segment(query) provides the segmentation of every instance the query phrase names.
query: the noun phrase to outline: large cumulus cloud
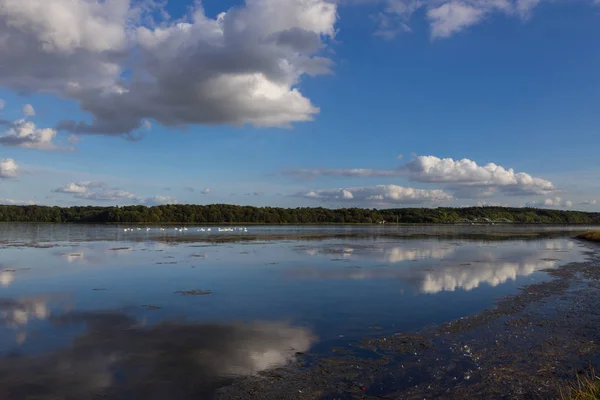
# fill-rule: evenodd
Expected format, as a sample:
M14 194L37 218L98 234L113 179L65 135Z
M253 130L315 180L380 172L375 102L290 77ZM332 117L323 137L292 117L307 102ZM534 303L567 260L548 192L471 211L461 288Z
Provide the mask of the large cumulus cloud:
M337 169L318 168L314 169L298 169L286 171L284 175L305 179L312 179L323 176L334 177L384 178L397 177L424 184L440 184L456 198L470 198L487 197L499 194L514 196L545 195L557 191L555 185L550 181L508 168L492 163L481 165L474 161L466 158L455 160L451 158L441 158L434 156L418 156L411 161L394 169L367 169L363 168Z
M311 120L320 111L297 87L302 76L328 73L331 61L319 55L327 37L333 37L337 15L336 4L327 0L250 0L211 19L198 4L182 19L152 20L151 16L160 14L146 3L127 0L27 0L0 0L0 85L25 93L48 92L78 101L82 109L90 113L91 121L62 121L57 128L75 133L128 134L148 125L147 120L154 120L166 126L184 126L192 124L220 124L268 126L286 126L294 122Z

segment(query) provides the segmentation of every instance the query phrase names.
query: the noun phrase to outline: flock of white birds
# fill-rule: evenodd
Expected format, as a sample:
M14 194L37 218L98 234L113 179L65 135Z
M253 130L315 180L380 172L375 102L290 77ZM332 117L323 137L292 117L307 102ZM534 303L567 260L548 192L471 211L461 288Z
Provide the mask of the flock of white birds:
M236 227L220 228L215 228L220 232L248 232L248 229L245 227ZM160 230L158 231L167 231L172 229L168 228L154 228L146 227L145 230L147 232ZM184 232L188 231L188 227L174 227L172 230L179 232ZM124 228L123 231L126 232L142 231L142 228L138 227L139 228ZM199 228L196 232L212 232L212 228Z

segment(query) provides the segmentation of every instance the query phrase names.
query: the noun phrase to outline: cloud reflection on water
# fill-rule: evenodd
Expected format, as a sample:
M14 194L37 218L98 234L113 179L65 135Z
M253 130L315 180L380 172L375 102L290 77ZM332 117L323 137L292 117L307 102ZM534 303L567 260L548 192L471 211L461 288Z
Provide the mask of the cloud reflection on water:
M4 271L0 272L0 285L5 288L9 286L14 280L14 272L12 271Z
M479 242L467 242L451 245L439 241L404 242L402 246L391 246L387 244L380 247L360 247L358 252L350 252L347 245L299 248L310 256L337 254L342 248L344 253L354 255L353 259L358 265L353 268L330 268L308 267L297 268L288 272L292 277L318 279L351 279L355 280L392 278L402 280L413 285L422 293L432 294L444 291L455 291L459 289L470 291L484 284L495 286L515 280L520 276L529 276L540 270L556 268L563 263L571 261L572 257L564 254L557 257L557 253L567 253L575 248L574 242L567 240L550 240L536 246L534 242L515 241L490 244ZM368 260L391 264L386 268L361 267ZM421 261L416 264L396 265L409 261Z
M31 299L0 299L0 325L15 327L23 326L32 320L37 319L47 319L50 315L50 311L46 304L46 299L40 298L33 298Z
M317 339L308 329L279 322L257 322L249 324L197 324L163 323L149 327L141 326L137 321L122 313L72 313L49 318L55 326L68 328L85 323L87 331L74 339L70 347L46 355L15 356L0 358L0 393L20 393L24 399L28 395L43 395L64 398L91 399L100 394L114 399L126 395L142 399L183 399L202 398L235 377L251 375L274 367L283 366L294 360L297 352L306 352Z

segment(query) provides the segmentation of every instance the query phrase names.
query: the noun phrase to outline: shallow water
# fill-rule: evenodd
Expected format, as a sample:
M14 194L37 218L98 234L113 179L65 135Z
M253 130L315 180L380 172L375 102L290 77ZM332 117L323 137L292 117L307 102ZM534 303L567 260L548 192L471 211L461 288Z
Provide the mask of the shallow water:
M124 237L120 227L102 227L14 225L0 232L0 239L4 244L0 265L0 383L0 398L4 384L12 394L35 386L45 394L63 390L84 399L90 390L122 394L126 387L134 398L151 398L140 391L141 380L176 381L182 397L209 391L221 377L250 374L293 361L295 352L315 351L368 336L411 331L478 312L493 305L496 298L516 292L520 286L548 279L545 270L585 258L581 245L568 238L492 241L378 238L268 241L219 243L157 241L136 230ZM21 382L24 376L35 369L37 378L44 382ZM153 388L154 397L163 389L171 396L173 388ZM197 383L198 374L206 378Z
M588 226L558 225L514 225L510 224L488 225L397 225L393 224L381 225L304 225L232 226L228 227L210 226L153 226L112 225L38 224L5 223L0 225L0 243L31 243L108 240L116 241L173 240L194 240L213 239L221 237L238 237L242 239L246 237L281 235L327 235L350 234L367 237L378 237L386 234L405 235L427 234L432 235L491 234L572 231L589 230L595 228Z

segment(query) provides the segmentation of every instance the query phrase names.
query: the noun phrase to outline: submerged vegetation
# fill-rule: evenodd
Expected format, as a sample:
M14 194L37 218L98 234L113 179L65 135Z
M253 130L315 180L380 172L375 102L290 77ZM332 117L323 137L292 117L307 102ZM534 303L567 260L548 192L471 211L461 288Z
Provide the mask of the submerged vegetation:
M596 242L600 242L600 230L594 230L592 231L588 231L581 234L577 236L577 238L590 241Z
M258 207L216 204L214 205L167 205L148 207L139 205L118 207L79 206L66 208L46 206L26 206L0 205L0 222L42 222L65 223L187 223L203 224L221 223L274 224L336 224L351 223L374 224L384 221L388 223L454 223L466 219L485 219L496 220L505 219L517 223L570 224L600 224L600 213L529 208L483 207L451 208L405 208L384 210L355 208L334 209L318 208L294 208Z

